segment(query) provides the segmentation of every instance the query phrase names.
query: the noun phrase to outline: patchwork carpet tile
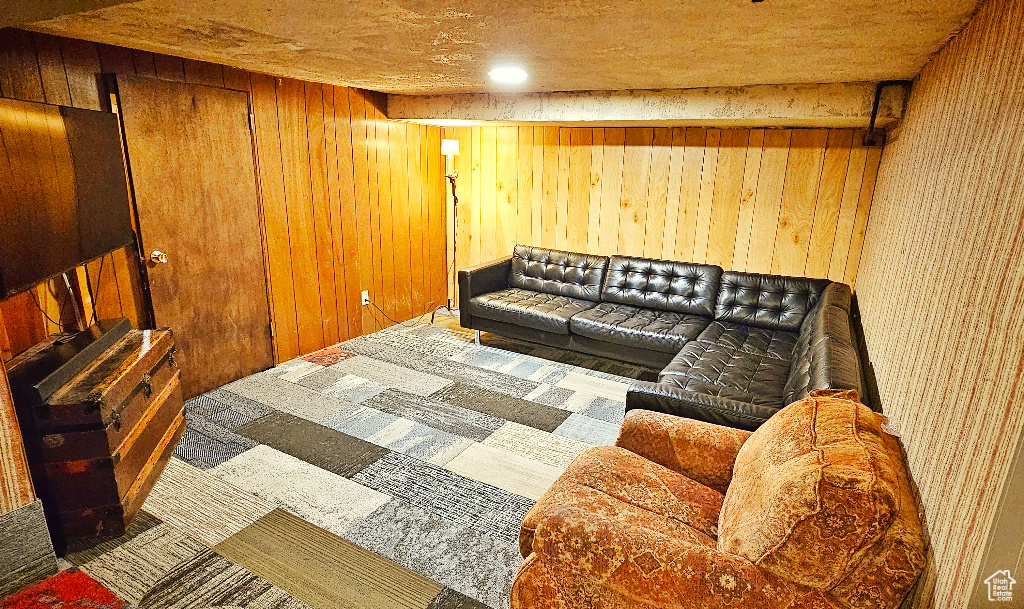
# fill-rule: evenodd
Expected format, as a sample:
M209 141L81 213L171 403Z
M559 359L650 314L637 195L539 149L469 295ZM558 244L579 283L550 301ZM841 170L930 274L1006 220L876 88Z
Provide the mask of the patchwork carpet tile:
M443 590L442 586L375 553L321 529L300 518L281 510L276 510L215 547L217 553L274 583L295 597L315 607L333 607L341 609L420 609L426 607Z
M461 594L446 594L438 603L449 597L448 604L430 605L444 607L458 607L456 600L469 598L480 599L474 603L461 605L467 607L491 606L499 607L508 596L515 573L522 561L516 543L507 539L500 539L475 527L433 514L400 500L393 500L347 531L345 537L362 547L384 556Z
M445 469L460 475L536 501L558 477L566 467L547 464L500 447L483 443L475 443L446 464Z
M634 378L651 378L653 370L484 335L484 345L474 345L474 335L442 320L442 325L407 323L360 337L247 377L187 402L187 436L137 521L122 539L80 550L68 558L132 606L272 608L413 607L420 609L507 609L511 583L522 560L517 545L520 522L533 503L579 453L591 446L614 444L624 413L624 393Z
M44 580L0 601L0 609L62 609L66 608L121 609L126 604L112 592L83 572L76 569L70 569Z
M262 499L282 506L292 513L336 534L341 534L353 524L361 520L391 499L388 495L265 445L260 445L211 470L213 475L230 484L253 494Z
M387 449L336 430L283 412L275 412L237 429L237 433L257 443L268 446L335 474L350 477L385 454Z
M251 524L277 507L276 503L268 502L241 490L206 472L177 459L171 459L143 506L146 511L169 525L185 531L192 537L211 547Z
M355 476L354 481L446 519L462 523L509 541L516 541L523 516L533 503L530 499L436 466L396 453L391 453Z

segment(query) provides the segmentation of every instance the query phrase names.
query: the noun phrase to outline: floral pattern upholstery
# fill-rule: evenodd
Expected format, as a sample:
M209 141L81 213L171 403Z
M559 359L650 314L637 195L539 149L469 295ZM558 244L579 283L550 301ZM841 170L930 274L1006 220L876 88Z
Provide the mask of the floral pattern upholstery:
M585 451L525 516L520 541L525 560L512 587L512 609L652 608L656 607L859 608L897 607L923 569L925 546L921 525L898 441L881 430L878 416L860 403L855 392L824 390L786 407L753 433L646 411L630 411L616 446Z

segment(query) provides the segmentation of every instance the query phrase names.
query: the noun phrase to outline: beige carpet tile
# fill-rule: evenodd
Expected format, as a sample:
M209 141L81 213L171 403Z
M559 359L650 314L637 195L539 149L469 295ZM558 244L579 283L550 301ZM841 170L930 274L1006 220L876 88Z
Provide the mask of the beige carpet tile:
M480 443L485 445L503 449L554 467L564 469L582 452L591 447L589 444L513 422L508 422Z
M389 496L267 446L260 445L210 470L211 474L232 485L249 492L266 501L278 504L294 514L336 534L341 534L353 524L361 520L390 500Z
M214 548L221 555L253 572L315 608L324 609L426 609L442 590L442 586L391 561L282 510L275 510Z
M587 393L612 400L624 402L630 383L598 377L594 375L571 371L555 384L555 386L579 392Z
M536 501L564 470L564 467L553 466L510 451L506 449L479 443L475 443L446 464L445 469L457 474Z
M177 459L172 459L144 504L144 509L163 521L212 547L260 518L275 508L277 504L260 498L237 488L206 472Z

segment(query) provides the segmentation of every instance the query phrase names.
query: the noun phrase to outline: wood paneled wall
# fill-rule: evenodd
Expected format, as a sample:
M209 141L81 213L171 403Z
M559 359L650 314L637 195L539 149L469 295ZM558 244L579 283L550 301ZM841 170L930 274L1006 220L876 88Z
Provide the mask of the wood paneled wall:
M371 92L266 76L223 66L88 42L6 29L0 31L0 97L97 109L102 107L99 73L140 75L250 92L265 255L278 362L365 333L428 311L434 303L444 300L446 259L443 179L439 129L387 120L382 112L383 96ZM100 317L128 316L139 326L141 301L138 280L124 250L106 257L101 279L98 261L87 266ZM37 342L55 329L39 312L29 294L0 305L7 323L0 327L0 343L5 359ZM46 285L35 291L41 306L53 316L57 304ZM375 306L360 306L361 290L368 290Z
M858 290L865 334L884 410L900 427L910 466L924 504L934 554L913 599L917 607L966 607L974 584L992 573L978 573L986 540L1024 422L1024 224L1024 10L1024 0L987 0L967 27L927 65L913 91L902 127L890 137L882 162L859 273ZM1019 541L1012 556L1000 568L1009 568L1019 556ZM1021 516L1019 503L1006 506Z
M863 146L863 131L840 129L778 129L501 127L446 128L443 137L460 141L461 154L453 160L459 172L456 264L458 268L508 255L516 242L593 253L630 255L718 264L732 270L823 277L854 284L881 148Z

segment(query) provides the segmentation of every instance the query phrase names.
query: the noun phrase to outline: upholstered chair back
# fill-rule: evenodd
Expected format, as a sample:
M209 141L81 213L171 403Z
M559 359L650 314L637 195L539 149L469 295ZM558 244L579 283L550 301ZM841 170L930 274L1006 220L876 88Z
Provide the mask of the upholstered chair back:
M806 399L780 410L747 439L739 452L719 520L718 550L746 557L761 568L787 580L824 591L841 607L897 606L923 566L925 550L921 526L898 441L882 430L880 416L859 402L856 392L816 390Z
M603 282L609 265L609 257L561 251L520 245L515 245L509 275L508 287L518 288L599 302Z
M602 300L639 307L712 317L723 271L719 266L612 255L602 294Z
M728 271L722 275L714 319L759 327L772 330L797 331L808 313L816 304L830 281L825 279L814 279Z

